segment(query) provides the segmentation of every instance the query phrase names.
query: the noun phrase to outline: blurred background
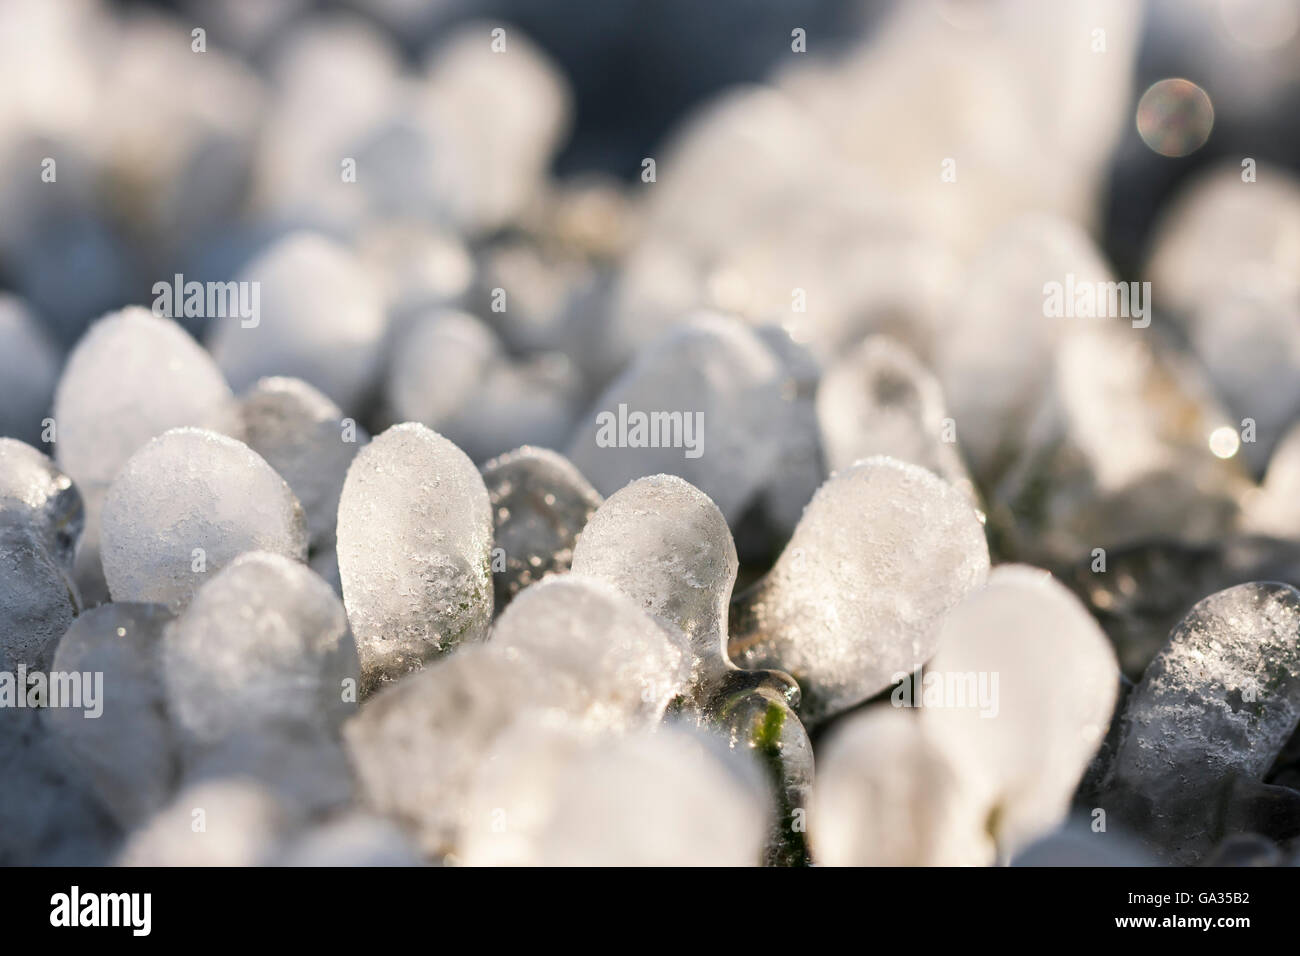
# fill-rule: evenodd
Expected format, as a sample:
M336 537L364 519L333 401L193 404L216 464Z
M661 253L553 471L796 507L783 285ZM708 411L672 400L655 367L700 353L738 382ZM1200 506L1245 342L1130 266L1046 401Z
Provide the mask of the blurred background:
M262 321L255 330L200 311L169 313L208 350L236 395L272 373L299 376L373 433L396 421L419 420L450 437L479 463L527 442L566 451L605 495L645 470L675 470L720 501L751 564L770 563L836 458L878 451L922 461L969 490L986 511L997 555L1069 570L1097 546L1167 541L1206 546L1236 533L1300 407L1300 132L1300 4L1286 0L926 0L904 3L857 0L569 0L211 0L173 3L1 0L0 42L0 432L49 448L46 425L67 353L96 318L127 305L169 310L172 285L250 280L260 286ZM881 334L905 351L914 434L953 421L960 457L950 460L868 426L830 450L826 371L863 339ZM668 384L653 344L702 310L726 314L756 333L781 367L783 406L757 423L734 410L757 399L726 384L737 363L690 365L686 383ZM587 448L592 414L629 395L706 410L727 451L698 463L622 450L599 458ZM1152 283L1150 333L1124 339L1066 334L1089 323L1044 318L1043 285L1073 276ZM1300 526L1300 514L1269 512L1246 524ZM95 480L74 474L95 512ZM1288 498L1282 469L1270 501Z

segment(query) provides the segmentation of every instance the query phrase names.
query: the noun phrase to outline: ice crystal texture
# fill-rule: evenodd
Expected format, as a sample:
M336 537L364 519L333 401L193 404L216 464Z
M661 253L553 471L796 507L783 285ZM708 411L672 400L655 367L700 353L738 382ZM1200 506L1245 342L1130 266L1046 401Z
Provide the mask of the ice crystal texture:
M838 473L820 488L771 572L738 600L729 643L732 659L745 668L770 667L790 673L804 694L800 715L814 722L844 710L888 686L899 672L910 672L929 658L937 645L942 618L960 599L983 583L990 563L983 528L965 496L928 470L877 456Z
M382 682L393 680L461 644L485 639L491 619L493 600L490 566L492 523L489 495L475 466L453 443L420 424L406 423L384 431L356 455L348 471L339 504L338 559L345 605L360 655L363 685L367 692Z
M239 731L296 722L334 733L355 710L359 677L358 658L343 606L330 587L305 566L280 555L254 551L240 556L206 582L167 632L162 651L163 672L171 709L178 726L193 740L212 743Z
M571 565L575 540L603 499L567 459L547 449L527 446L487 462L481 471L493 508L495 546L504 557L504 568L494 567L494 588L498 612L523 589L553 573L567 571Z
M125 464L105 498L103 518L103 558L105 575L114 600L165 604L174 610L183 607L203 582L244 552L262 550L303 561L308 550L303 510L286 483L265 461L239 441L200 428L173 429L148 443Z

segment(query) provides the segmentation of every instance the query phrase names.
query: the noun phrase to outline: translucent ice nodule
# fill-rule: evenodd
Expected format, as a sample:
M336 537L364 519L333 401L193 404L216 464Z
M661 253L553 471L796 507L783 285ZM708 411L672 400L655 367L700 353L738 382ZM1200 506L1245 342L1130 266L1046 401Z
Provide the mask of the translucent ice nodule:
M304 509L312 548L333 546L339 498L347 470L358 449L370 439L366 432L352 421L350 427L339 408L322 393L299 379L278 377L263 379L238 399L245 442L285 479Z
M88 329L71 352L55 391L53 413L56 426L55 458L77 484L86 504L85 538L76 559L78 581L89 600L106 598L100 551L100 515L107 488L130 457L149 440L173 428L195 425L233 435L239 434L233 396L219 368L206 351L173 320L158 317L142 307L131 307L107 314Z
M328 584L303 565L277 554L254 552L241 555L206 581L167 632L162 649L163 673L171 710L178 726L192 740L209 744L243 729L265 728L278 723L299 723L334 734L356 708L359 673L356 650L343 606Z
M204 581L245 551L268 551L300 561L306 560L307 536L303 510L284 480L258 455L240 442L214 432L181 427L162 434L131 457L112 484L103 504L102 547L105 576L114 600L165 604L175 611L184 606Z
M899 672L910 673L934 653L943 616L967 594L984 583L990 562L982 524L964 495L925 468L874 456L832 476L818 491L769 575L736 600L729 647L733 661L745 668L771 667L793 674L803 692L802 719L815 722L842 711L887 687Z
M691 675L691 650L685 634L663 626L626 595L599 579L570 574L557 576L524 590L499 617L491 634L491 647L516 657L540 679L561 687L570 709L596 725L615 729L652 723L661 718L668 703L684 689Z
M1113 766L1115 784L1141 796L1154 807L1152 827L1156 834L1176 835L1174 856L1186 861L1209 849L1202 833L1191 833L1186 822L1196 818L1188 804L1203 803L1214 788L1232 776L1261 779L1300 723L1300 592L1287 584L1254 581L1211 594L1193 607L1149 666L1127 704Z
M725 665L728 604L738 570L738 558L727 522L709 496L683 479L669 475L656 475L631 482L602 503L579 536L573 555L572 573L604 579L664 623L685 633L691 641L695 672L711 672Z
M81 495L69 476L63 473L46 455L16 439L0 438L0 517L33 526L50 554L70 577L73 573L76 548L84 527L85 513Z
M89 716L87 708L51 707L45 712L51 727L70 754L84 766L97 792L120 825L130 827L140 824L165 805L172 795L177 773L178 753L161 677L160 656L164 630L173 617L159 604L111 603L94 608L77 618L59 642L53 661L53 670L62 674L103 675L97 716Z
M578 427L567 454L602 494L609 495L636 478L659 473L679 475L708 495L729 520L735 520L775 472L782 450L781 429L794 405L784 389L785 373L775 353L741 321L719 315L703 315L684 322L641 352L635 361L607 388Z
M406 422L381 433L356 455L348 471L339 504L337 553L344 601L360 655L363 686L367 692L381 682L393 680L461 644L485 639L494 607L490 565L493 532L490 500L481 476L467 456L447 439L420 424Z
M481 470L492 503L496 551L504 555L504 567L493 567L493 577L497 611L505 607L521 590L551 574L569 570L577 537L603 499L566 458L548 449L526 446L487 462Z
M147 441L171 429L189 425L234 432L233 396L214 360L174 321L156 316L140 306L109 313L91 326L74 348L62 373L54 400L54 418L57 424L56 459L88 497L97 500L126 462Z
M982 802L986 818L998 820L994 836L1007 855L1062 823L1079 781L1107 731L1118 691L1119 664L1107 637L1077 598L1044 570L1006 564L991 571L986 586L969 595L950 612L942 625L938 647L916 696L922 697L922 717L960 760L968 784ZM924 706L930 684L946 688L938 706Z
M79 596L64 567L48 548L43 530L23 516L0 514L0 671L13 672L20 663L34 669L46 663L54 647L80 610Z

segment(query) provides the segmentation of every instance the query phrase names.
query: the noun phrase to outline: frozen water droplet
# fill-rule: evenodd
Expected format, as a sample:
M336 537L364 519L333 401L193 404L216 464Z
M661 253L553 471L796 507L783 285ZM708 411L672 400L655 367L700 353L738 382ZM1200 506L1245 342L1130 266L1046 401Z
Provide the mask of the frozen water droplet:
M997 824L994 834L1005 856L1064 822L1072 796L1108 728L1118 692L1118 661L1104 633L1073 594L1041 569L1008 565L994 568L985 587L967 596L944 619L936 652L915 695L921 697L922 716L967 769L966 779Z
M669 702L683 690L691 675L690 649L686 636L675 630L667 630L631 599L601 580L574 575L561 575L527 588L502 614L493 628L490 646L517 658L539 679L558 686L570 710L594 726L617 729L658 722Z
M130 457L151 439L171 429L186 426L210 428L237 436L239 427L232 394L220 370L205 351L175 321L160 318L137 306L104 315L87 330L70 354L55 392L53 414L57 426L56 461L76 483L87 507L85 536L77 557L77 580L90 602L107 598L100 554L100 515L107 488Z
M203 585L167 632L162 655L166 687L175 721L191 740L210 744L240 731L294 723L334 734L355 710L359 670L356 651L343 606L330 587L305 566L276 554L256 552L240 555Z
M359 652L366 693L381 681L393 680L463 643L485 639L492 615L490 564L492 518L489 497L478 471L456 445L422 425L408 422L386 430L358 453L348 471L340 501L338 529L338 558L345 603Z
M184 426L206 427L237 434L231 390L207 353L174 321L155 316L141 307L131 307L104 316L90 327L70 355L55 396L54 415L58 428L56 458L87 496L104 492L130 456L151 439L171 429Z
M239 398L245 443L284 478L305 510L311 548L333 547L339 499L348 466L358 450L370 437L355 422L349 435L339 408L319 391L301 380L284 377L263 379Z
M810 825L810 836L816 862L832 866L925 866L986 865L992 862L995 850L982 829L981 807L965 789L960 774L931 728L914 712L881 704L849 717L834 729L819 760Z
M572 763L599 739L559 711L546 711L515 722L493 742L474 777L466 799L466 822L460 838L459 860L466 866L535 866L540 864L540 840L555 809L555 800Z
M456 183L456 192L443 198L453 206L455 222L469 234L480 234L500 227L522 212L526 202L538 191L555 150L560 146L571 120L571 94L561 71L546 54L515 29L509 32L506 53L495 53L488 42L496 22L465 23L448 32L428 55L425 77L430 99L454 134L453 140L465 154L464 180ZM490 125L483 122L485 115L495 118Z
M48 726L41 708L0 708L0 863L7 866L30 865L60 865L71 866L106 865L121 838L119 829L93 791L92 785L76 759L66 752ZM10 671L13 665L0 665Z
M776 800L776 810L768 836L767 865L788 866L805 864L807 855L800 816L806 812L814 774L813 750L807 732L778 687L760 685L754 688L718 696L711 709L711 720L723 733L731 749L751 753L767 772Z
M216 433L193 428L173 429L151 441L126 463L105 498L102 522L104 572L114 600L159 603L176 610L184 606L203 582L245 551L267 551L302 561L306 558L306 528L302 509L286 483L265 461L240 442Z
M485 645L470 645L405 679L392 684L371 699L345 727L345 740L367 805L416 832L422 851L435 857L453 851L463 819L465 793L493 739L533 706L563 705L562 692L520 662Z
M1242 442L1238 429L1229 425L1222 428L1231 454L1239 449L1253 472L1263 471L1270 454L1300 410L1300 299L1287 300L1288 293L1279 281L1264 281L1264 277L1252 276L1220 291L1201 305L1192 322L1191 339L1196 353L1236 424L1248 418L1254 422L1253 441Z
M554 811L540 838L541 865L704 866L752 866L760 863L768 826L768 812L758 780L737 774L695 734L675 728L610 740L577 757L565 773L554 802Z
M606 580L668 626L684 632L691 642L697 679L705 679L727 665L725 653L728 604L738 569L737 553L724 517L708 496L683 479L667 474L636 480L615 493L599 507L579 536L574 552L573 572Z
M317 817L341 811L355 803L356 790L347 753L335 734L296 720L254 723L206 746L193 746L184 753L182 787L198 786L206 782L235 778L255 781L296 813Z
M659 473L681 476L713 499L728 521L734 521L774 473L782 449L781 432L792 408L792 398L784 393L784 372L775 355L746 325L732 318L709 314L686 321L639 353L635 361L608 387L582 421L569 448L569 458L602 494L609 495L636 478Z
M774 567L763 580L737 599L730 643L731 658L745 668L772 667L793 675L804 695L798 712L805 722L818 722L886 688L898 672L910 672L933 654L942 618L963 596L983 584L990 563L982 525L965 497L927 469L877 456L836 474L820 488Z
M526 446L488 462L481 470L495 515L495 546L504 552L505 569L493 568L497 611L502 610L519 591L550 574L569 570L577 537L603 499L568 460L551 450Z
M817 415L815 396L824 369L808 349L794 340L784 327L766 324L757 330L758 335L781 360L785 376L784 392L791 399L790 420L780 434L782 451L773 474L761 496L760 507L771 536L781 543L788 541L805 507L827 476Z
M95 708L50 707L46 713L50 726L70 753L85 767L99 795L121 826L129 828L140 824L165 805L172 796L178 763L177 749L167 711L159 661L163 632L172 616L161 605L118 603L93 608L75 620L58 645L51 669L63 675L99 675Z
M1300 592L1286 584L1254 581L1211 594L1193 607L1148 667L1126 709L1113 768L1114 781L1119 789L1137 797L1139 806L1148 807L1147 831L1176 859L1190 863L1209 850L1212 837L1203 821L1208 795L1232 776L1261 779L1300 722Z

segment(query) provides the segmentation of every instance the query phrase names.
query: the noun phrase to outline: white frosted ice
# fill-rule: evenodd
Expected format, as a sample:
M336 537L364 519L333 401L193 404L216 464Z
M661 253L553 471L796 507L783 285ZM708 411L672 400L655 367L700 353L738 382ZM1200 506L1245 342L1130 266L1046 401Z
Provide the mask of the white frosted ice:
M1216 454L1216 431L1238 429L1232 417L1220 408L1200 370L1182 356L1160 347L1146 331L1110 324L1069 335L1057 346L1050 369L1050 381L1021 450L991 495L990 512L1003 526L1004 549L1020 558L1055 567L1085 560L1096 547L1111 549L1159 539L1198 544L1218 542L1237 518L1239 499L1250 487L1239 459Z
M395 679L456 646L485 639L491 618L493 602L490 562L492 519L488 493L475 466L453 443L422 425L407 422L384 431L356 455L349 469L340 500L337 551L345 605L359 650L364 688L368 691L380 682Z
M510 360L497 337L482 321L465 312L441 309L416 318L396 337L391 370L385 386L389 415L398 421L419 421L449 438L477 462L527 443L558 446L567 437L572 422L576 380L566 357L552 353L527 362Z
M89 600L107 599L100 553L100 513L110 483L132 455L151 439L170 429L185 426L204 427L237 436L239 427L232 392L212 358L174 320L157 317L141 307L130 307L103 316L87 330L68 357L55 392L53 411L56 427L55 459L76 483L84 499L87 514L84 541L76 557L77 580Z
M484 754L467 792L465 821L456 857L464 866L535 866L540 864L540 840L555 810L555 801L573 762L600 739L559 711L545 711L519 720L502 732Z
M917 713L880 703L836 726L819 758L810 813L810 839L815 862L832 866L941 866L986 865L993 861L994 848L984 829L983 806L966 790L961 777L934 732Z
M526 588L503 612L493 627L490 646L517 659L531 671L561 690L569 708L594 726L618 729L658 722L669 702L683 690L691 677L691 649L685 634L661 625L629 597L602 580L567 573Z
M1240 443L1240 453L1254 472L1263 471L1272 452L1300 411L1300 295L1258 275L1216 290L1196 309L1189 338L1234 423L1242 427L1248 418L1253 424L1253 440Z
M770 809L761 792L744 775L734 772L715 751L694 734L678 729L665 728L656 733L642 733L608 741L579 756L569 767L555 796L554 811L540 838L540 863L550 866L755 866L761 861Z
M1071 275L1076 284L1111 281L1111 270L1085 232L1075 223L1044 215L1032 215L1017 219L996 233L970 265L961 300L962 315L939 340L937 371L950 410L958 425L960 443L977 477L989 479L997 475L1021 443L1052 372L1052 355L1059 342L1071 333L1107 320L1045 316L1045 285L1054 281L1064 286Z
M1235 773L1261 778L1300 723L1300 591L1283 583L1253 582L1222 590L1195 604L1148 667L1125 707L1123 735L1114 760L1115 776L1136 789L1154 792L1188 786L1190 777L1204 785Z
M163 674L173 718L190 739L210 744L237 732L294 723L335 734L356 708L360 680L357 653L342 604L331 588L304 565L277 554L254 552L241 555L201 586L185 610L168 629L162 651Z
M392 684L364 704L357 716L345 726L345 739L366 806L401 823L416 834L423 853L435 856L453 852L460 827L464 826L465 794L492 741L516 719L524 719L531 706L563 705L562 692L520 662L485 645L469 645L401 681Z
M500 23L480 21L460 24L443 34L426 58L425 81L432 108L438 112L464 156L463 179L455 184L455 193L447 197L456 223L470 235L498 228L517 215L538 190L554 154L566 134L571 121L571 94L562 73L550 58L517 29L506 28L504 52L493 51L493 31Z
M212 428L238 436L232 394L213 359L177 324L137 306L105 315L88 329L68 358L55 395L54 412L57 427L56 458L89 499L97 502L124 464L147 441L174 427L193 426Z
M967 780L995 822L999 849L1008 855L1063 823L1079 781L1107 731L1118 693L1119 673L1117 658L1105 634L1076 597L1046 572L1025 566L1005 565L993 570L985 587L966 597L944 620L936 653L926 668L926 680L960 688L964 697L945 698L942 706L921 708L931 730L960 759Z
M1300 248L1300 181L1286 169L1266 163L1257 165L1255 182L1243 182L1241 164L1234 158L1193 178L1163 215L1152 238L1150 258L1143 274L1159 292L1163 310L1189 315L1222 290L1244 280L1281 285L1293 297L1300 292L1300 271L1294 249Z
M632 482L605 501L582 530L574 550L572 573L604 579L670 628L680 630L690 638L697 679L725 666L728 604L738 570L736 550L724 517L707 495L683 479L668 475L657 475Z
M245 551L268 551L301 561L306 559L307 539L303 511L287 484L265 461L239 441L197 428L179 428L159 436L130 458L108 491L103 509L103 566L113 600L163 603L174 610L184 606L202 583Z
M731 630L730 657L743 668L772 667L794 675L804 695L799 715L808 723L824 719L883 690L898 672L911 672L934 653L943 616L961 599L984 582L990 564L982 525L964 495L924 468L876 456L832 476L817 493L769 575L738 599Z

